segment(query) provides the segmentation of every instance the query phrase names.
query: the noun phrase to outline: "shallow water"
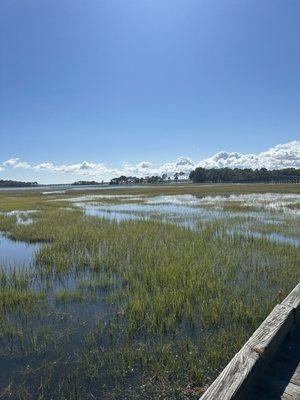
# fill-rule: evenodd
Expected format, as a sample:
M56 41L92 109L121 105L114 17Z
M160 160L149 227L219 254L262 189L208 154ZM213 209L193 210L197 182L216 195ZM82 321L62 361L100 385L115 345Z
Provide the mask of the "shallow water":
M199 197L190 194L174 195L147 196L145 195L108 195L104 194L90 195L86 195L73 198L69 198L64 199L72 202L79 203L95 200L99 202L102 200L118 200L126 203L126 200L137 201L137 200L142 201L146 204L157 205L178 205L191 207L192 206L196 207L207 206L215 207L219 208L228 203L238 203L243 206L250 207L254 207L260 212L262 208L269 211L282 211L288 213L296 214L300 215L300 211L296 209L292 210L287 206L296 204L300 202L300 195L296 194L276 194L272 193L258 194L246 194L222 196L218 195L214 196L207 196Z
M294 237L288 237L281 234L279 234L275 232L267 234L265 233L263 234L259 232L252 232L252 236L254 236L258 238L265 238L269 240L281 243L285 243L297 246L300 246L300 238Z
M189 218L195 218L208 221L215 220L235 218L238 217L255 219L259 220L270 219L266 212L253 211L224 211L221 207L215 208L208 208L194 207L194 203L187 204L175 202L176 203L166 203L158 201L158 203L151 201L153 202L141 203L107 204L92 203L90 202L75 203L75 205L83 210L86 215L104 217L112 220L116 220L119 222L123 220L148 219L155 214L155 216L160 215L166 220L176 217ZM275 223L283 222L280 214L277 218L273 218L271 221Z
M40 248L40 244L28 244L24 242L11 240L7 237L3 235L0 235L0 265L7 268L14 267L19 268L30 265L34 262L34 256L35 252Z
M197 229L197 223L208 221L215 221L226 220L232 225L230 229L234 232L264 238L268 240L300 246L300 238L292 237L278 233L263 233L255 232L255 223L280 226L289 218L298 218L299 210L290 210L287 205L298 203L300 199L300 195L264 194L253 194L251 195L209 196L199 198L192 195L149 196L111 195L94 195L81 196L71 200L74 205L82 209L86 215L106 218L118 222L133 220L157 220L174 223L193 229ZM238 210L226 211L222 208L229 204L238 205ZM106 203L107 199L122 201L122 203ZM239 223L234 219L240 219ZM251 210L246 208L250 206ZM131 201L139 201L135 203Z
M66 193L66 190L54 190L52 191L42 192L43 195L49 195L62 194Z
M16 218L16 223L22 225L28 225L32 223L33 223L33 219L29 217L32 214L37 212L37 210L13 210L15 211L4 212L0 212L0 215L8 216L15 216Z
M114 221L119 222L130 220L135 220L142 219L138 216L133 214L115 211L113 210L102 209L101 206L94 206L90 205L92 206L83 206L84 211L87 216L95 216L97 217L109 219Z
M300 215L300 210L292 210L287 206L299 203L300 201L300 195L296 194L279 194L267 193L265 194L245 194L237 195L233 194L228 196L211 196L197 197L193 195L183 195L161 196L156 196L145 200L149 204L171 204L195 206L204 206L221 207L229 203L236 203L242 206L249 207L253 207L259 210L263 209L269 211L282 211L286 213L296 214Z
M45 341L49 340L50 344L45 353L42 341L37 342L40 347L39 351L35 350L24 357L20 356L21 352L12 352L11 357L2 357L3 363L1 364L3 371L0 375L0 385L9 382L14 371L21 372L27 365L35 369L40 382L40 369L43 361L49 361L49 369L63 375L64 367L71 374L75 364L70 361L70 355L79 354L82 349L87 355L94 352L95 348L84 341L95 329L96 318L101 322L101 328L97 327L97 348L101 347L105 350L118 349L122 344L122 340L128 340L122 330L127 331L122 321L127 306L122 303L121 308L117 300L107 300L106 293L113 294L115 288L125 283L113 278L113 284L108 287L106 279L112 275L105 275L105 261L99 270L91 272L87 264L82 271L74 265L70 272L57 271L51 266L48 277L43 265L36 265L36 281L30 285L37 291L45 291L47 302L42 316L33 316L29 321L29 326L23 326L24 331L28 330L30 338L41 328L47 328L51 334L45 334ZM296 214L285 210L288 203L299 201L300 196L293 198L257 197L224 197L219 196L200 198L191 195L171 196L109 196L82 196L72 200L72 206L79 207L85 215L109 219L116 222L142 220L157 220L161 222L174 223L192 229L200 230L201 221L223 221L224 225L223 233L230 232L242 234L248 237L256 237L283 243L300 245L300 240L273 233L262 234L254 231L267 224L276 224L279 231L284 221L293 220ZM29 245L23 242L15 242L2 235L0 239L0 266L3 261L8 266L17 265L20 269L31 262L34 267L34 253L41 245ZM238 204L255 206L255 210L224 211L221 207L229 202L236 203L238 198ZM183 322L179 329L184 335L188 334L192 338L199 338L203 327L191 328ZM245 270L239 267L235 279L243 284L245 278ZM264 288L267 284L266 280L260 279L258 294L265 295ZM98 359L97 368L102 368L106 385L109 381L106 375L107 365L101 366ZM68 292L70 297L65 302L63 296L59 299L58 292ZM282 204L275 209L270 206L272 201ZM71 297L77 291L83 294L83 298ZM118 205L106 201L108 198L118 200ZM90 283L93 279L101 281L93 287ZM63 367L55 368L55 364L61 362ZM118 330L110 331L117 322ZM142 336L137 335L134 340L143 340ZM55 345L51 345L51 337L56 339ZM263 203L269 206L264 208ZM63 210L74 210L69 208Z
M252 231L248 231L241 229L230 229L227 231L229 235L233 235L237 233L241 234L246 237L250 238L252 237L260 239L265 239L270 241L275 242L293 245L299 247L300 245L300 238L286 236L275 232L269 233L264 233Z

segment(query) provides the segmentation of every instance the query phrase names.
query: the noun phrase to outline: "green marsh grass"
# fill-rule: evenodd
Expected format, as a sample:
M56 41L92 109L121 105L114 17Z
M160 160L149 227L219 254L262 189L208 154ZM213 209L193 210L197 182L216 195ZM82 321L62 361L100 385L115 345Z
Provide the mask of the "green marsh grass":
M71 193L47 198L37 193L24 195L24 202L15 193L9 195L0 208L8 210L10 200L12 209L25 209L29 206L42 212L32 214L33 223L29 225L17 225L14 218L0 218L4 231L12 238L29 242L43 242L35 257L35 264L27 269L15 270L0 269L0 363L10 358L15 368L4 378L3 390L0 395L4 399L137 399L196 399L238 350L272 309L298 283L300 276L299 248L291 244L273 242L265 238L247 237L237 230L228 235L229 227L249 226L254 223L250 211L249 216L207 221L194 217L194 230L159 218L158 213L153 220L116 222L101 218L85 216L80 209L68 210L71 203L62 199ZM207 194L222 193L294 190L294 186L249 186L244 185L204 187L188 185L180 187L157 187L141 189L116 189L122 193L155 195L180 193ZM259 226L267 232L289 232L290 219L280 224L264 224L263 219ZM233 204L230 212L234 213L245 209L239 204ZM298 220L288 217L293 221L295 228Z

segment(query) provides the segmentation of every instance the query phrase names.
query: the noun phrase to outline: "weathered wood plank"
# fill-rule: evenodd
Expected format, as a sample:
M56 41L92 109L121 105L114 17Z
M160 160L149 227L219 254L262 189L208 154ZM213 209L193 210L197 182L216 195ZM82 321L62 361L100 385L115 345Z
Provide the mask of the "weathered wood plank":
M233 399L235 400L244 399L263 372L272 358L274 354L288 334L295 326L299 321L300 297L300 283L294 289L284 300L281 304L276 306L266 319L254 333L240 351L236 355L200 399L202 400L226 400Z
M299 366L300 358L300 324L297 324L294 330L289 334L276 353L267 368L265 372L249 395L248 400L263 400L266 396L260 397L259 392L263 392L273 399L271 400L281 399L292 400L290 399L300 398L300 364Z
M290 308L296 308L299 313L300 311L299 307L300 303L300 298L299 294L300 288L300 283L298 283L298 284L290 293L282 302L281 304L286 306Z
M286 393L283 393L280 398L280 400L300 400L298 399L300 398L296 399L292 396ZM274 398L273 396L273 399L274 400L277 400L275 399ZM256 400L258 400L257 398Z

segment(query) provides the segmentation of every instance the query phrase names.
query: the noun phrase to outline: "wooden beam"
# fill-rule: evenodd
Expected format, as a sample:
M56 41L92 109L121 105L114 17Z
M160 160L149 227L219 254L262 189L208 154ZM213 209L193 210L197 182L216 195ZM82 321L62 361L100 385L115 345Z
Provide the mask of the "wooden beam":
M257 381L271 360L274 354L288 334L300 321L300 282L281 304L277 305L236 355L203 395L200 400L244 400L250 390Z

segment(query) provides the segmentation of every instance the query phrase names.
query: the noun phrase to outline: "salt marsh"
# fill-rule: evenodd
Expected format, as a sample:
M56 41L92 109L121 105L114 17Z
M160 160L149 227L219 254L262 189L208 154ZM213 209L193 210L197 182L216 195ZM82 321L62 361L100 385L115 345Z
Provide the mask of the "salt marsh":
M0 399L120 399L151 399L155 398L194 399L198 397L271 310L299 281L300 195L296 185L258 188L240 187L175 188L108 190L82 192L53 192L46 196L36 191L18 196L15 191L0 194L0 308ZM35 210L20 219L30 223L20 223L19 210Z

